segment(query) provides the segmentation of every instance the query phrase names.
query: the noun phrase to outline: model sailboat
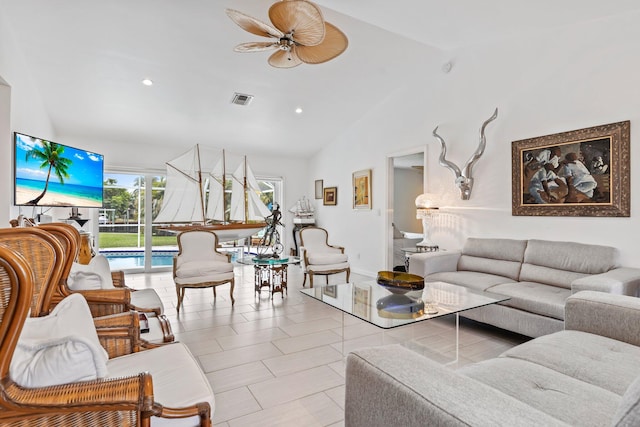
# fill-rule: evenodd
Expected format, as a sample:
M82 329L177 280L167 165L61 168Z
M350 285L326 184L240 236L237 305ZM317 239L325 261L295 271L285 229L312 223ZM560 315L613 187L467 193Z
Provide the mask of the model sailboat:
M251 236L266 226L265 219L271 213L260 198L260 189L257 181L246 160L246 156L236 155L221 149L214 149L197 145L190 150L177 158L167 162L166 186L161 210L153 222L157 224L170 224L166 228L175 231L184 231L188 229L209 229L215 231L220 241L235 240Z

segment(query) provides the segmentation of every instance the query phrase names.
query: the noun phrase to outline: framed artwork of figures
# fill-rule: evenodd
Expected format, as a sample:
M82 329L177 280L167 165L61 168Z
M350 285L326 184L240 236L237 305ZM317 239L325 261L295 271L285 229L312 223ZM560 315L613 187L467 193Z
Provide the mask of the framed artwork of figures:
M518 216L601 216L630 217L630 121L609 124L512 142L512 214Z

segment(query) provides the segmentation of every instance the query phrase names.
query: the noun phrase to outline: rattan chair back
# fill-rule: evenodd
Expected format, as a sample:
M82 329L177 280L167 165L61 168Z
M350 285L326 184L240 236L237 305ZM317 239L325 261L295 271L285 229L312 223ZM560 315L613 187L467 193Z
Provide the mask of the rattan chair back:
M6 239L4 234L0 244L0 425L14 427L35 426L65 426L78 427L82 426L145 427L150 426L150 418L154 411L152 378L150 374L144 373L135 376L110 380L85 381L41 388L26 388L18 386L10 377L10 364L23 327L31 306L35 279L28 260L15 250L5 245ZM32 237L25 240L33 242Z
M35 318L49 313L53 294L62 275L64 254L62 246L54 236L47 232L36 227L17 228L0 228L0 243L23 256L27 261L34 276L33 292L30 315Z

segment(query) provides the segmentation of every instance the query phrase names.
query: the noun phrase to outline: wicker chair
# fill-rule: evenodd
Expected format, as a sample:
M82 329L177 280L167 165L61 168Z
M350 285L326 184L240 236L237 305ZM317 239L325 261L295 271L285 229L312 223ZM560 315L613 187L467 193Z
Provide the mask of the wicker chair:
M0 328L0 425L5 426L133 426L149 426L153 408L153 392L151 375L145 372L133 377L107 380L86 381L61 385L35 388L24 388L16 384L9 375L10 364L23 326L33 302L34 275L25 258L0 244Z
M146 313L150 324L151 334L143 334L143 340L152 343L165 343L175 341L170 322L164 314L161 302L154 289L135 290L125 285L124 275L123 271L110 272L113 288L105 289L75 290L70 289L67 281L78 252L78 247L80 240L80 232L70 224L62 223L41 224L39 228L49 232L58 239L64 249L66 262L61 277L54 293L52 303L56 304L65 297L75 293L80 293L86 298L92 313L94 317L98 317L125 312L132 310Z
M325 275L328 284L328 276L334 274L346 272L346 282L349 282L350 272L350 267L347 256L344 252L344 248L340 246L328 245L328 233L325 229L317 227L306 227L300 230L301 251L304 270L303 288L308 274L311 288L313 288L313 279L314 275Z
M79 294L73 294L59 303L49 315L36 320L66 316L65 305L81 303L85 314L79 321L75 310L75 324L84 325L93 320L99 344L107 350L108 360L104 361L106 375L103 379L66 384L45 389L44 396L37 389L32 400L25 399L22 394L33 390L18 386L5 375L0 386L0 393L4 393L6 405L0 407L16 410L16 402L28 401L29 410L23 409L17 415L12 412L0 413L0 425L5 425L3 417L13 420L28 420L15 425L111 425L106 422L112 420L114 425L136 425L139 419L141 425L147 426L155 417L163 418L163 424L176 425L191 425L210 426L214 396L209 383L196 360L183 343L172 343L141 351L139 326L137 312L128 312L92 319L86 300ZM36 227L24 228L0 229L0 246L6 247L28 259L29 264L43 271L52 271L51 279L41 272L34 272L33 277L43 283L38 287L40 295L30 298L36 304L45 299L57 285L64 260L55 256L63 254L60 243L52 234ZM126 393L111 385L137 377L137 383L128 387L138 393L136 411L126 420L121 419L120 408L129 403ZM72 340L65 330L52 330L52 336L56 345ZM6 373L12 357L8 354L6 363L0 354L0 372ZM82 411L90 412L109 408L110 414L101 414L96 418ZM76 408L77 413L67 419L63 417L70 408ZM61 366L58 359L47 360L46 366ZM18 337L24 339L19 330L15 334L13 352ZM74 393L75 387L85 387L83 394ZM31 326L29 339L37 329L37 322L35 328ZM11 394L7 394L5 385L11 385ZM139 374L146 371L155 377L153 382L148 374ZM73 369L61 369L65 372L75 371L75 364ZM86 400L91 403L86 407L82 405ZM102 384L106 384L104 390L98 389ZM40 358L33 357L26 360L35 360Z
M173 275L178 299L177 308L178 313L183 302L185 288L205 288L209 287L213 288L214 300L216 297L216 287L223 284L230 283L230 297L233 305L235 301L233 296L234 286L234 278L233 265L230 261L230 256L217 252L218 238L215 233L203 230L193 230L180 233L177 238L180 252L173 259Z

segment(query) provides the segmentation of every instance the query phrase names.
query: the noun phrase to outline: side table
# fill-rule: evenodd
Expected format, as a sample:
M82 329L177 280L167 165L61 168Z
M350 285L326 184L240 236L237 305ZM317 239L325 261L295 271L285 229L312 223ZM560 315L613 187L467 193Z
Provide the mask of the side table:
M408 272L409 268L410 257L412 254L430 252L436 252L440 250L438 246L428 247L422 247L418 246L416 247L411 247L401 248L405 255L405 271Z
M300 257L291 256L289 257L280 259L274 258L264 258L248 257L239 259L236 261L242 264L254 266L254 287L255 293L260 293L263 287L266 287L271 294L271 300L274 294L280 292L283 298L287 290L287 280L288 266L291 264L300 264Z

